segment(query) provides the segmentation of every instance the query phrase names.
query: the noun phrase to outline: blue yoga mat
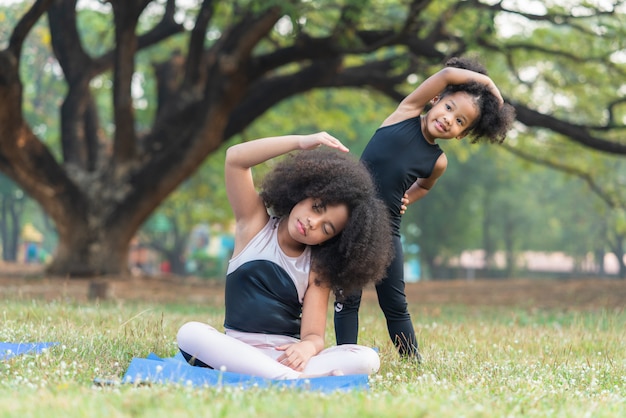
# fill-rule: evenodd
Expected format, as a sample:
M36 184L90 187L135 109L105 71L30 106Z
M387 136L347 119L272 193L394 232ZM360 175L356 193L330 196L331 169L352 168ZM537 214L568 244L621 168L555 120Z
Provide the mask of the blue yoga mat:
M48 348L58 344L59 343L53 342L23 343L18 343L0 342L0 361L7 360L15 356L25 354L39 354L44 350Z
M222 372L212 369L190 366L180 354L172 358L160 358L152 353L145 358L133 358L123 378L122 383L128 383L139 384L147 382L156 383L173 383L198 387L209 386L234 386L243 388L260 387L283 387L304 390L325 392L359 390L369 390L368 375L356 375L334 376L287 380L273 380L248 375L229 372Z

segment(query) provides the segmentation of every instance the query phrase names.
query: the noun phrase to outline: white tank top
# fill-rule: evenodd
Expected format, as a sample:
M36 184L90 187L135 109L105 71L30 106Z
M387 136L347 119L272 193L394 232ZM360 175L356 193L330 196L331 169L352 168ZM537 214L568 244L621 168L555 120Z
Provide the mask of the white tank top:
M247 244L243 250L229 261L227 274L234 272L243 264L249 262L259 260L265 260L273 262L284 269L290 276L296 288L300 302L301 304L308 285L311 262L311 249L307 246L301 255L294 257L287 256L280 247L277 236L278 226L281 218L271 217L268 222L260 232Z

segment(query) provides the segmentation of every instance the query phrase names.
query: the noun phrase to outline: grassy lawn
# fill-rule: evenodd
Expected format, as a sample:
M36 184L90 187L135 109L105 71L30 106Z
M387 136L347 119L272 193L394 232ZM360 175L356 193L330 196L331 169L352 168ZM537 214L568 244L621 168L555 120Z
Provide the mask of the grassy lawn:
M551 310L435 304L412 304L412 312L424 359L420 366L399 359L389 341L381 312L372 302L362 307L360 343L380 348L382 364L380 372L371 378L369 391L327 394L280 389L196 388L179 385L134 386L128 383L104 388L94 385L94 378L120 380L133 357L144 357L152 351L163 358L176 354L175 335L179 326L189 320L200 320L219 326L224 318L221 306L160 304L136 302L77 303L70 300L45 301L13 299L3 301L0 310L0 341L17 342L49 341L61 343L40 355L21 355L0 363L0 417L165 417L188 416L217 417L462 417L626 417L626 312L622 309L583 311ZM328 328L327 343L334 341L333 330Z

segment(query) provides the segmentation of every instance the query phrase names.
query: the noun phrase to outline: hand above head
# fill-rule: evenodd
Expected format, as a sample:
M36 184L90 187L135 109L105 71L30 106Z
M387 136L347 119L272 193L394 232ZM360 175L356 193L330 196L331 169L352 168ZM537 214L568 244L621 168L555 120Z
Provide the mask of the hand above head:
M316 133L302 136L299 142L300 149L307 150L314 149L319 147L323 145L328 147L337 149L344 152L348 152L349 150L346 146L341 143L338 139L324 131Z
M498 88L495 84L491 79L488 80L491 81L487 83L487 85L492 94L495 96L499 103L500 107L504 104L504 100Z
M484 84L502 105L504 101L499 90L493 81L489 76L463 68L445 67L433 75L428 78L403 100L402 100L394 113L384 121L385 125L405 119L409 116L415 116L421 114L433 98L437 97L450 85L458 85L473 82Z

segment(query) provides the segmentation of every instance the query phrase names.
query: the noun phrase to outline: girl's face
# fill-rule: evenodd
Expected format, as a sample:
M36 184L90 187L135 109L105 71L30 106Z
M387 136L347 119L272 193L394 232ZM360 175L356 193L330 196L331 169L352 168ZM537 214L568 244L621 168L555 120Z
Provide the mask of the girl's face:
M306 245L318 245L340 233L346 227L349 217L349 211L347 205L343 204L323 206L321 199L307 198L296 204L290 213L288 219L288 227L289 235L295 240Z
M467 130L472 126L474 122L479 116L479 110L473 97L464 92L456 92L437 99L433 106L427 113L422 120L422 131L426 139L430 142L434 142L435 139L461 139L467 134Z

